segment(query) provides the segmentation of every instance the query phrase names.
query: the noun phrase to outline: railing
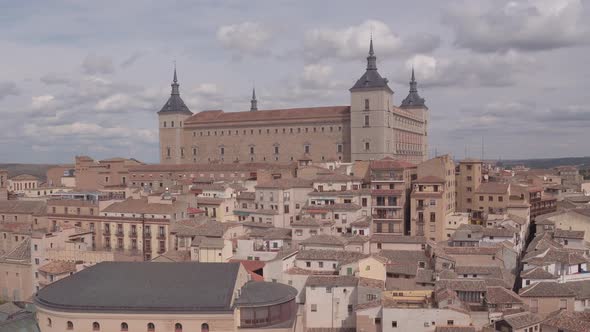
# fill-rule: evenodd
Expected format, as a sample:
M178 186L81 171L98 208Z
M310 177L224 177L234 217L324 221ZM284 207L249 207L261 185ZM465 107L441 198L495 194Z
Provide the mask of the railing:
M117 237L124 237L124 232L122 231L117 231L116 234Z
M144 233L144 238L149 239L152 237L151 234L152 233Z

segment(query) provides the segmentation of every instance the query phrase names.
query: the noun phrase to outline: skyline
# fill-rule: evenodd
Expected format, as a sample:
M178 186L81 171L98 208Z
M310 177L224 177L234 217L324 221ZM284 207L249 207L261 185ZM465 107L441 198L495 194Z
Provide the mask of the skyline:
M300 3L289 1L246 3L203 1L198 3L179 1L172 4L126 2L119 7L67 1L51 5L35 2L0 4L4 37L0 39L6 58L0 66L4 74L0 81L0 111L4 120L0 124L0 159L5 162L70 163L75 155L87 154L99 158L122 156L155 163L158 159L157 112L169 96L174 60L177 64L181 95L193 113L208 109L223 109L227 112L249 110L252 88L255 84L259 109L344 105L349 105L348 90L363 71L370 33L374 40L379 71L390 80L397 106L409 91L410 67L414 66L420 92L431 112L430 131L431 155L449 153L458 158L480 156L482 136L485 140L486 159L512 159L585 156L585 129L590 123L590 109L584 96L590 69L579 65L588 54L589 28L584 19L589 13L580 1L495 1L441 3L425 0L412 4L372 2L370 7L349 2L326 22L323 14L336 2Z

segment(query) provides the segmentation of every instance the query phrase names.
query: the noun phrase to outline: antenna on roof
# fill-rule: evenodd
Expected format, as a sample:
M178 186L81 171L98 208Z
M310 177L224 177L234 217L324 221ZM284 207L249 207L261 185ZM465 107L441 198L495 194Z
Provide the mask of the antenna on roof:
M484 142L484 138L482 135L481 144L481 159L483 163L484 160L485 147Z

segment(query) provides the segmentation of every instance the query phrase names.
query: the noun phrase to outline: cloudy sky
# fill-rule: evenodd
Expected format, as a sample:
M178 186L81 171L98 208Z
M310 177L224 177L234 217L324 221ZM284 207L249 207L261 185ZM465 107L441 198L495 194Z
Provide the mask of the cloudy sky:
M410 67L415 66L420 91L431 111L430 133L431 153L451 153L457 158L480 155L482 136L487 158L522 158L590 155L590 64L590 12L583 0L463 1L418 0L414 1L291 1L287 0L249 1L107 1L58 0L52 1L0 0L0 162L70 162L77 153L97 157L130 156L149 162L157 162L157 113L170 93L173 63L177 63L182 97L194 113L205 109L248 110L252 85L256 86L260 109L349 104L349 89L364 70L369 36L372 30L380 73L390 79L396 104L407 95Z

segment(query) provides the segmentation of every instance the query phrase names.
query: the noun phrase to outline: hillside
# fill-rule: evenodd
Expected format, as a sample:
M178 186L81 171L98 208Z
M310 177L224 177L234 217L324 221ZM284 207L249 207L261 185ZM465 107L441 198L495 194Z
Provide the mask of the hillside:
M577 166L581 169L590 169L590 157L566 157L564 158L558 158L536 159L510 160L507 160L500 162L505 166L523 165L527 167L539 169L541 168L544 169L551 168L559 166L569 166L567 165Z
M13 177L22 174L28 174L33 175L39 177L41 181L46 181L46 171L50 168L56 166L51 164L27 164L9 163L4 164L0 164L0 169L5 169L9 172L9 177Z

